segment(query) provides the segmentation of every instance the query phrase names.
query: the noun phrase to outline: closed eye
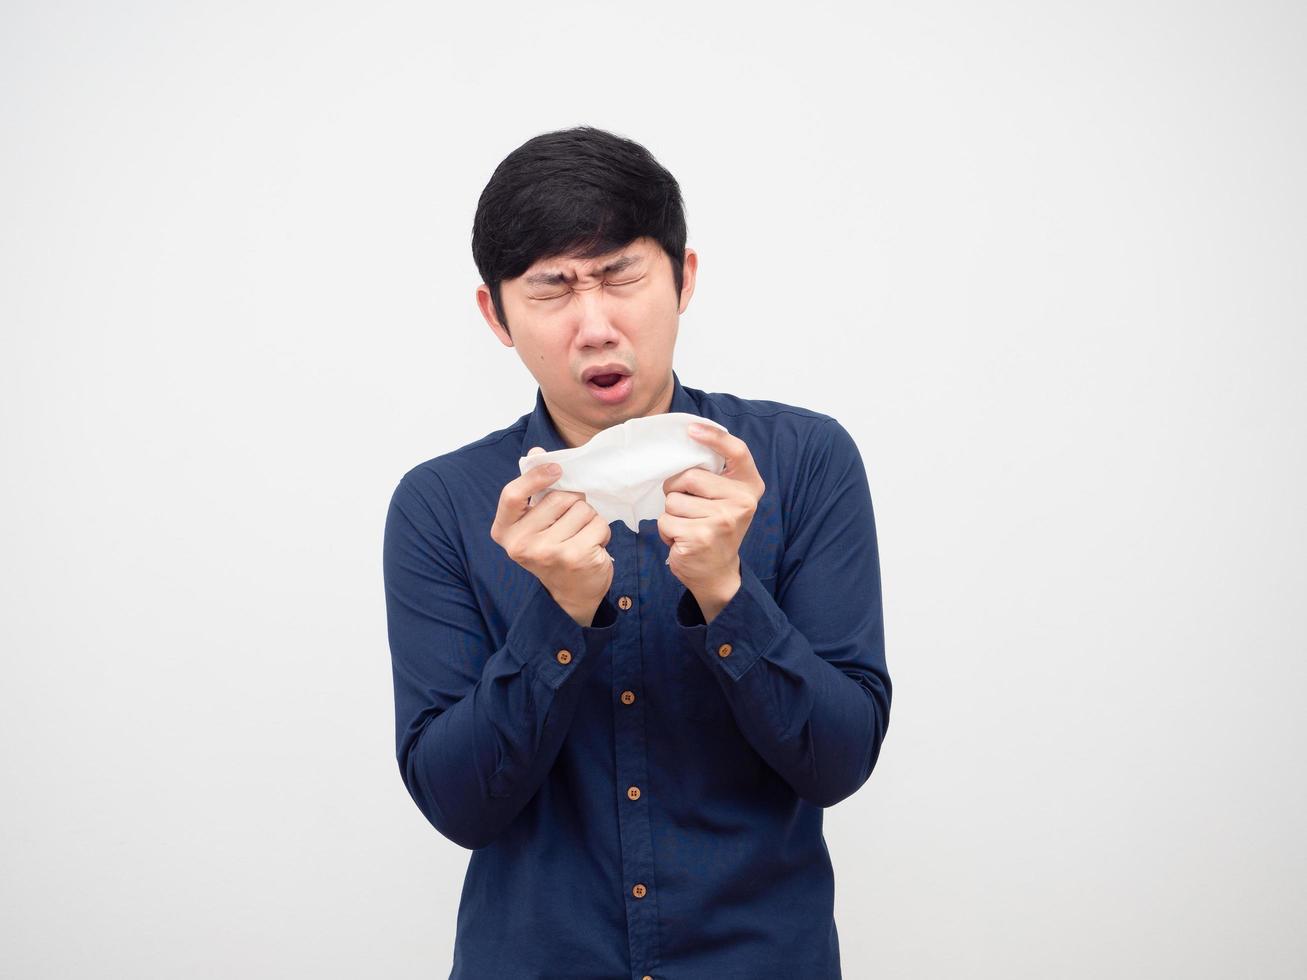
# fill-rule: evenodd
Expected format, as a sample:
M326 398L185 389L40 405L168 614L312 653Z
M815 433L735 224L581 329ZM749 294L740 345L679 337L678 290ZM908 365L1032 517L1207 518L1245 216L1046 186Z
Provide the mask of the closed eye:
M554 300L567 296L570 291L544 296L530 296L529 299L539 302L545 302ZM611 287L620 287L633 285L643 280L645 276L640 276L633 279L619 282L610 282L604 284Z

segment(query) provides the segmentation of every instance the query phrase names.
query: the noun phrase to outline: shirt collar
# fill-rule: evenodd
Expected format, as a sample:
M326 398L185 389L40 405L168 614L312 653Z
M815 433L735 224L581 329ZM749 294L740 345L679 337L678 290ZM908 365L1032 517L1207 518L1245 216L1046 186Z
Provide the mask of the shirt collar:
M547 452L569 448L559 434L546 406L541 389L537 387L535 407L528 419L521 448L521 455L526 455L529 449L535 446L540 446ZM698 404L684 387L673 369L673 393L668 412L683 412L698 415L700 411Z

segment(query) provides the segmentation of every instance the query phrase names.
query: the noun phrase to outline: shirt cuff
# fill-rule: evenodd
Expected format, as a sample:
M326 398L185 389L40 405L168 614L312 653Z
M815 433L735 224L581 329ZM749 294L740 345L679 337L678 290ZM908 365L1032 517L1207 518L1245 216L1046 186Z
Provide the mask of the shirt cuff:
M742 561L740 565L741 584L736 593L711 622L706 624L697 600L688 589L684 590L676 609L676 623L686 641L707 661L734 679L741 677L757 659L766 653L790 626L788 619L749 565Z
M512 660L521 666L530 668L538 678L552 690L556 690L571 677L588 672L587 665L599 659L599 655L616 633L617 609L606 595L601 602L589 627L582 627L560 606L539 580L535 580L524 606L508 632L506 645Z

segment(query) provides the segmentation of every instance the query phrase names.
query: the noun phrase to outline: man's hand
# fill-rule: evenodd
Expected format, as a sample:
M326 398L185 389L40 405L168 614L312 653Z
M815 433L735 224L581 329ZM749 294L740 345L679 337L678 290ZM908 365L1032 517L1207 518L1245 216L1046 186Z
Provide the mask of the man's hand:
M614 573L613 560L605 548L611 537L611 528L585 500L583 493L554 490L535 505L528 506L529 497L547 487L560 476L558 469L541 465L504 485L490 535L514 561L534 574L554 599L580 626L591 626L595 613L611 587ZM528 454L545 451L540 447L533 447Z
M689 435L727 459L723 473L717 475L699 467L691 467L665 480L662 488L666 496L664 513L657 520L661 540L669 546L669 568L694 596L709 623L737 592L741 584L739 548L766 487L746 443L736 436L710 426L690 426Z

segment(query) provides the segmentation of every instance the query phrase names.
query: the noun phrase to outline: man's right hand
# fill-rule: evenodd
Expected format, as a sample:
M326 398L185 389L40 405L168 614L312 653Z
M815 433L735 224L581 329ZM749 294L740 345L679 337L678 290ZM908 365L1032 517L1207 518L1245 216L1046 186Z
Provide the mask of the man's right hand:
M606 547L611 537L611 528L585 500L584 493L553 490L533 506L528 506L528 499L558 479L559 471L549 472L549 467L541 465L504 485L490 535L514 561L534 574L559 605L581 626L589 626L611 586L615 568ZM543 447L533 447L528 454L544 452Z

